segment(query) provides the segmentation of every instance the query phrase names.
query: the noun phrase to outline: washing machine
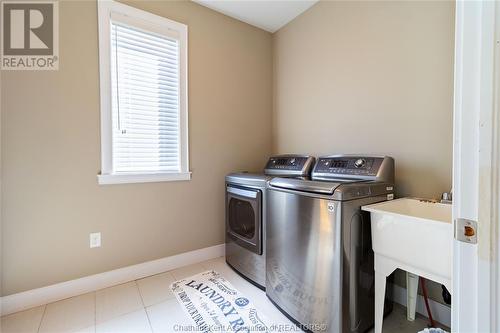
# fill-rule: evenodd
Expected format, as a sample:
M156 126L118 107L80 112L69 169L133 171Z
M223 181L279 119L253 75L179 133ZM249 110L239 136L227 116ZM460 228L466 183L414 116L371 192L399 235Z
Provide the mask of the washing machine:
M267 194L266 247L266 294L276 306L305 331L329 333L363 333L374 325L374 256L371 244L370 215L361 210L361 206L392 199L394 195L394 160L388 156L337 155L318 158L310 179L294 179L278 177L269 181ZM392 310L392 303L389 298L386 302L386 314Z

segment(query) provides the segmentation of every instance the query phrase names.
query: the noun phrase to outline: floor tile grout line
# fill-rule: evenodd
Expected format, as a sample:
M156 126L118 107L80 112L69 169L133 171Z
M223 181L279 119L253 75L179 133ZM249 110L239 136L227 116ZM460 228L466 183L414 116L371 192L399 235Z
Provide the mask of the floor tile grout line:
M136 310L128 312L121 314L120 315L106 320L98 324L101 325L105 323L109 323L108 322L116 320L140 311L142 309L136 309ZM141 308L146 312L147 315L147 312L145 308ZM149 317L148 320L149 322Z
M141 301L141 302L143 306L144 309L145 307L145 305L142 293L141 292L139 285L137 281L138 280L134 280L134 282L137 288Z
M153 328L146 308L143 296L138 283L137 281L139 280L134 280L134 282L137 288L139 295L140 296L143 307L143 309L145 312L148 322L151 332L153 332Z
M125 316L140 310L140 309L144 309L144 304L142 300L142 297L135 279L125 283L121 283L107 288L101 289L99 290L104 290L127 284L130 284L135 283L136 286L141 300L142 306L143 307L132 310L129 310L116 316L111 317L99 322L98 320L97 322L97 315L96 318L96 326L112 320L118 318Z
M43 319L44 319L47 307L47 304L44 304L44 307L43 312L41 317L40 322L38 326L37 333L41 332L40 331L40 330L42 323Z
M98 332L97 331L97 291L92 292L94 293L94 333Z
M146 314L147 319L150 327L151 332L154 332L150 317L149 318L149 314L146 307L145 309L144 307L144 310Z

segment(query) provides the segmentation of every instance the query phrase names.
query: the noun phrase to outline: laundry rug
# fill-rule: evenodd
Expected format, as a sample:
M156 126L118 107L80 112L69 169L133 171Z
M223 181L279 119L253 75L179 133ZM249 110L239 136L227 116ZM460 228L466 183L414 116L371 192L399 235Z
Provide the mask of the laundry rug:
M251 301L237 290L223 277L218 273L214 271L207 271L175 282L170 286L178 301L191 319L194 325L190 327L180 326L174 329L180 332L239 332L243 333L256 332L269 332L265 317L258 311Z

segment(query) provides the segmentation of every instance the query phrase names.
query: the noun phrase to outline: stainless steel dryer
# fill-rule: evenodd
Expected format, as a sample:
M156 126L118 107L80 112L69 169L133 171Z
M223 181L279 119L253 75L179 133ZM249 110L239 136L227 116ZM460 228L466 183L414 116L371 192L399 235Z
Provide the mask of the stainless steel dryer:
M270 181L267 194L266 263L266 293L273 303L305 330L316 332L364 332L374 325L374 258L372 248L369 215L360 210L361 206L392 199L394 187L394 159L387 157L338 155L318 158L310 180L275 178ZM392 309L392 301L386 301L388 312Z
M266 184L273 176L288 177L302 177L309 176L311 170L314 165L314 158L302 155L283 155L271 157L268 161L263 174L239 173L228 174L226 178L226 261L230 266L244 277L262 289L265 289L265 237L266 215Z

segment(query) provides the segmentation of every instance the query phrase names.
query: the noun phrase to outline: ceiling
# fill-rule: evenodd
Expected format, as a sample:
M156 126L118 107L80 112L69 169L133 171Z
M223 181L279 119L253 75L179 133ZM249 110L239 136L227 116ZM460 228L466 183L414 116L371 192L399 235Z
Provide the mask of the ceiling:
M299 15L315 4L318 0L237 0L193 0L194 2L244 22L273 33L278 30Z

